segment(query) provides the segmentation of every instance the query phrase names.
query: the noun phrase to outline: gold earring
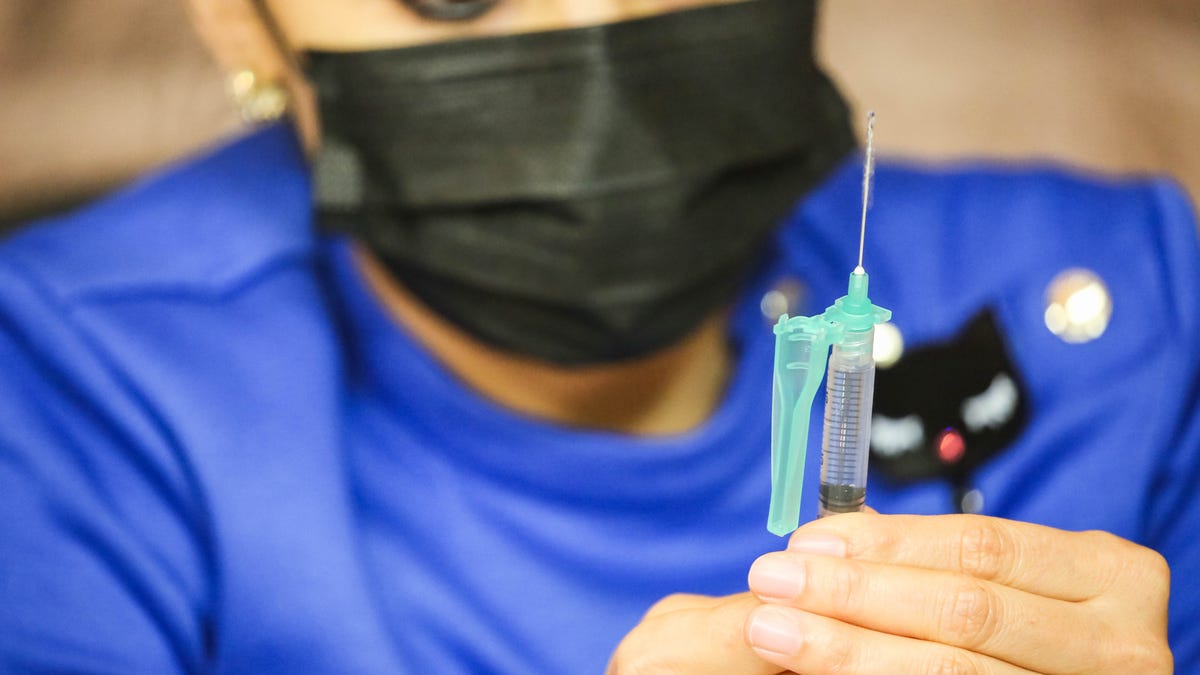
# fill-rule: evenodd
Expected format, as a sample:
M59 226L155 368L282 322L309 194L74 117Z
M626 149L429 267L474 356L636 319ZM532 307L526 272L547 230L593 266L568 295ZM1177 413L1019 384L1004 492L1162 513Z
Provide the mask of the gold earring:
M272 122L281 118L287 110L289 99L287 90L278 83L264 80L258 77L254 70L242 69L229 77L229 92L244 121L254 124L262 124Z

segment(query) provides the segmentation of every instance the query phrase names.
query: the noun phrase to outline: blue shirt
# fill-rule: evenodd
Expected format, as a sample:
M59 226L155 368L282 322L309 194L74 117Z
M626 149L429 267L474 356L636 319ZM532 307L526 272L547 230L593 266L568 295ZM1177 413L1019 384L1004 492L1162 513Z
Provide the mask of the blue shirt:
M812 310L840 295L857 253L858 168L848 164L802 202L735 310L731 336L740 347L736 372L717 411L698 429L674 437L643 438L559 427L507 411L467 389L383 312L353 266L346 241L313 234L305 161L290 131L275 127L150 178L84 211L25 230L0 246L0 663L7 671L550 673L600 672L617 642L656 599L674 592L724 594L742 591L753 558L782 544L765 530L769 488L769 421L773 336L759 310L759 297L783 276L803 279ZM1183 195L1167 182L1145 179L1101 183L1051 170L966 167L940 170L880 165L867 254L874 300L891 308L910 345L942 339L985 305L994 309L1032 394L1034 415L1015 444L977 473L987 513L1077 529L1101 528L1160 550L1174 566L1170 635L1180 671L1200 670L1200 505L1195 496L1200 470L1200 271L1195 222ZM1043 327L1044 289L1054 273L1076 265L1097 271L1113 292L1114 318L1104 337L1084 345L1067 345ZM936 480L899 485L873 480L868 499L881 511L936 513L949 506L948 486ZM815 491L809 488L803 517L813 516Z

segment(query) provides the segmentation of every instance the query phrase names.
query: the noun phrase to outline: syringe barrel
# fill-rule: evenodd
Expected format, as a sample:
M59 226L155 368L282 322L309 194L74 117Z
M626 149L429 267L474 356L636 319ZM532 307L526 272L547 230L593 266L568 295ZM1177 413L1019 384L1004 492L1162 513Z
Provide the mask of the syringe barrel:
M833 347L828 366L827 389L823 438L819 514L824 515L862 510L865 501L875 369L873 347L874 327L862 331L846 331L844 339Z

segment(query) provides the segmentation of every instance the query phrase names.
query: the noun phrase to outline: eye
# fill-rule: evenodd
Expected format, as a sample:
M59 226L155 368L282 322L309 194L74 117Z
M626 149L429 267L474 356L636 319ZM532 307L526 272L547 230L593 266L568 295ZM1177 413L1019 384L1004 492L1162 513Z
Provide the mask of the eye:
M924 425L920 417L914 414L898 419L876 414L872 417L871 440L871 448L883 456L890 457L920 449L925 443Z
M984 429L992 429L1001 427L1011 419L1016 411L1019 394L1016 386L1008 373L998 373L984 392L964 400L961 407L961 415L967 429L972 432L978 432Z
M459 21L471 19L482 14L497 4L498 0L402 0L406 5L425 18L440 21Z

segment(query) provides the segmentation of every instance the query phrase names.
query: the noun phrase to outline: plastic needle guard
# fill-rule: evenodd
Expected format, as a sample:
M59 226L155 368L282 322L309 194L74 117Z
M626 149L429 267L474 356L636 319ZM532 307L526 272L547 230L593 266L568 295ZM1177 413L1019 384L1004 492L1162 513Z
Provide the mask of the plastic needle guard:
M845 331L861 331L891 319L891 311L872 304L867 296L869 277L858 267L850 276L847 295L840 298L821 315L790 317L782 315L774 327L776 339L773 392L772 427L772 486L768 530L783 537L798 527L812 406L818 389L824 378L830 347L842 342Z

